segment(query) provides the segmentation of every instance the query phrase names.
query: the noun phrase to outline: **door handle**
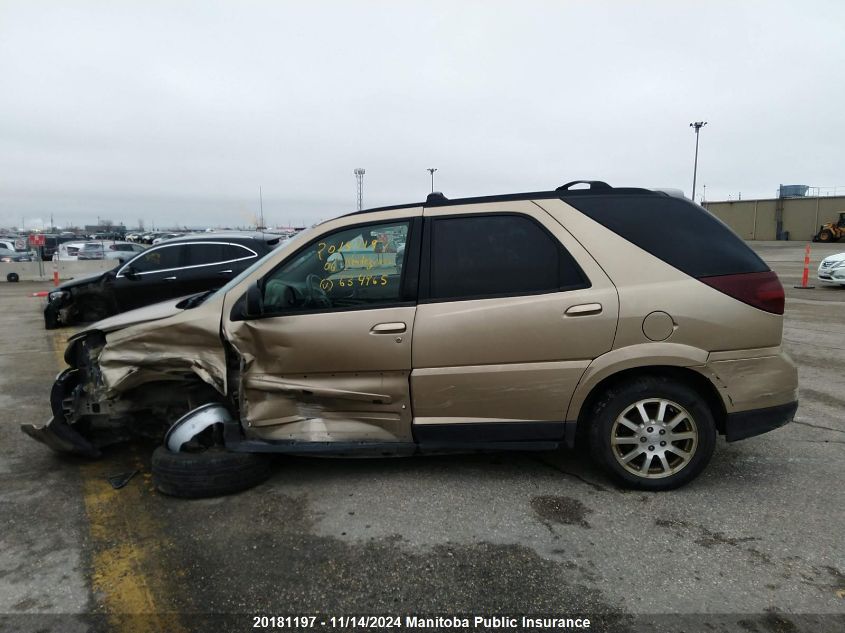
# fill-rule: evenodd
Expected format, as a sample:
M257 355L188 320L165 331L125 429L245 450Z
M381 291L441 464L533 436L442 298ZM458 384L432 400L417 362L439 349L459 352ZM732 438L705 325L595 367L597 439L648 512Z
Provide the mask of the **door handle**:
M167 277L162 280L166 281L173 281L177 279L177 277L175 276L170 276L172 277Z
M232 274L233 271L231 269L227 269L227 270L218 271L218 274Z
M602 312L602 305L598 303L590 303L586 304L582 304L569 307L565 312L565 316L585 316L598 314Z
M406 324L403 322L390 322L386 323L380 323L373 326L370 332L376 334L388 334L401 333L406 331Z

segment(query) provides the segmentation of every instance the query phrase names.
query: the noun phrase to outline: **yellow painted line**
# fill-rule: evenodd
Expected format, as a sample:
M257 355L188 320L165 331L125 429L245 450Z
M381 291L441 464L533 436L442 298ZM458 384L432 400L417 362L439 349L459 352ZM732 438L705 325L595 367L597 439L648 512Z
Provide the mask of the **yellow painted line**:
M145 502L154 491L148 478L133 481L121 490L113 490L106 477L114 473L114 466L105 461L95 461L82 465L83 494L93 548L92 563L92 589L108 617L113 630L128 633L180 632L184 630L176 612L166 612L167 578L175 572L166 568L162 561L163 550L170 546L159 524L145 506ZM140 469L142 464L136 455L133 467Z
M68 339L77 331L75 330L66 331L53 330L50 334L50 338L52 345L52 349L58 364L60 370L64 369L66 366L64 359L64 352L66 348Z
M178 572L165 564L163 555L171 543L148 506L151 496L155 494L149 473L137 476L124 488L115 491L106 478L115 473L115 465L105 459L87 462L80 466L84 504L88 520L92 551L91 562L92 589L95 599L109 620L111 630L121 633L180 633L185 630L169 600L168 580L176 581ZM56 359L60 368L66 367L63 357L68 338L75 332L53 332L51 339ZM133 452L133 463L128 469L142 470L142 460Z

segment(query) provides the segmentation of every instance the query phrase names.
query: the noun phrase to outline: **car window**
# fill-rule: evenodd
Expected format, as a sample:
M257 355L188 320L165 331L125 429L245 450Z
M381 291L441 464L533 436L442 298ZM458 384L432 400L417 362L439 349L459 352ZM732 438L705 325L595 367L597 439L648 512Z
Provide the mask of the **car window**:
M87 252L92 251L99 251L103 250L103 245L98 243L87 243L83 245L82 250Z
M222 245L217 243L193 243L186 245L187 255L187 265L191 266L200 265L207 265L220 262L223 258Z
M131 266L137 272L147 272L180 267L182 249L177 246L170 246L155 249L140 255L131 261Z
M223 247L223 252L222 261L229 261L238 260L246 258L255 257L255 253L251 250L243 246L236 244L225 244Z
M585 286L583 273L559 242L532 220L524 216L496 214L497 215L437 218L432 221L431 246L431 299L456 299L533 293Z
M265 313L275 313L305 310L340 309L396 303L401 301L403 255L396 253L398 244L406 241L409 222L397 222L388 224L367 225L343 230L324 236L308 246L267 276L262 285Z

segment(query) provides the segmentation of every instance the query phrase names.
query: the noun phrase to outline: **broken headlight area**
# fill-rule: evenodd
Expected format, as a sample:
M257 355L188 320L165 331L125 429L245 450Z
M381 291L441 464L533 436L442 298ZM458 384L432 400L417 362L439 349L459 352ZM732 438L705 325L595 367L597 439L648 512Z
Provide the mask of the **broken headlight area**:
M48 295L48 301L53 304L59 304L63 303L70 298L70 292L65 290L53 290Z
M71 340L65 352L65 359L69 367L58 375L51 390L50 402L52 413L51 419L45 426L23 425L22 430L31 437L60 452L68 452L94 458L100 456L100 449L113 444L136 439L148 439L160 441L171 424L186 412L201 404L220 399L220 394L192 373L160 374L157 380L146 382L126 391L113 394L104 380L99 360L106 343L105 334L96 331L87 333Z

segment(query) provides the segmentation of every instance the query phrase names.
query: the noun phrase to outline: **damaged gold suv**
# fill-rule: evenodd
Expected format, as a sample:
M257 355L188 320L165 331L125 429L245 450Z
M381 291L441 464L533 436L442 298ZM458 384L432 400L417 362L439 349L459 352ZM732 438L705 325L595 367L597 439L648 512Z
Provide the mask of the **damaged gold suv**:
M23 431L55 449L95 457L109 443L146 435L165 440L153 455L153 478L164 493L186 496L218 495L250 486L267 476L267 453L373 456L463 451L526 450L584 447L623 485L650 490L670 489L688 483L706 467L719 433L734 442L789 423L797 409L797 373L781 346L785 294L776 276L746 244L706 210L677 194L589 182L579 188L570 183L553 191L451 200L433 193L425 202L359 212L322 223L271 253L218 290L140 309L100 321L72 338L65 355L69 368L59 375L51 393L52 420L44 427L25 426Z

